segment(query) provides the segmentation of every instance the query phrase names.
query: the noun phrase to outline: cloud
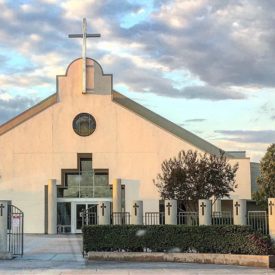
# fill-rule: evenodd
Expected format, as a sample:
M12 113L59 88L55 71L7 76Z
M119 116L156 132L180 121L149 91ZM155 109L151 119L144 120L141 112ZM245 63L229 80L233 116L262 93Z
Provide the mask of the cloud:
M184 121L187 122L193 122L191 123L196 122L202 122L206 121L206 119L198 118L194 119L188 119Z
M5 65L8 59L5 55L1 54L0 55L0 64L3 66L4 63Z
M38 98L32 98L24 97L20 96L12 97L8 94L5 92L0 90L0 125L12 118L16 115L29 108L35 104L38 100Z
M222 148L226 151L237 151L235 150L242 151L246 151L246 155L251 158L249 159L252 161L259 162L264 155L268 146L270 145L270 143L266 144L267 143L241 143L229 140L217 140L213 139L211 140L217 147Z
M183 2L179 0L162 5L160 13L156 12L154 16L155 21L153 25L150 29L150 35L146 39L152 54L154 54L153 50L157 45L161 45L161 54L158 59L161 60L169 58L171 67L178 68L182 66L186 66L191 70L193 74L198 75L200 79L213 86L230 85L238 85L243 86L248 85L273 86L275 83L274 75L275 71L273 64L275 50L273 41L275 40L272 27L273 23L273 8L264 1L246 1L244 4L233 1L196 1L196 4ZM146 33L145 26L142 26L142 32ZM154 36L161 30L161 35ZM174 25L173 22L180 22Z
M265 16L271 7L260 1L254 1L242 5L234 2L208 1L185 2L179 1L159 1L156 10L151 16L150 21L144 21L128 29L117 28L115 25L111 36L115 37L117 42L127 46L124 42L134 41L144 47L138 54L144 57L143 70L146 83L146 65L152 61L161 69L155 71L151 67L151 84L156 88L149 90L160 95L164 95L173 97L196 98L211 100L244 99L249 95L234 91L232 87L254 91L266 86L273 87L275 83L274 78L275 68L272 61L275 54L272 43L262 37L271 39L273 35L272 28L266 30L266 25L272 26L272 16ZM206 84L202 86L188 86L184 89L170 89L165 92L155 84L159 79L164 69L169 71L178 70L188 70ZM129 68L135 72L139 67L136 54L132 54L132 64ZM131 80L125 76L121 79L133 88ZM140 92L145 85L140 81Z
M109 71L114 72L120 82L124 83L132 90L139 92L149 91L162 96L192 99L214 100L243 99L247 98L247 93L239 92L241 88L256 89L267 86L273 87L275 83L275 68L273 64L275 53L274 44L272 7L267 1L253 0L245 3L200 0L192 2L178 0L172 1L153 1L153 8L146 18L139 21L129 28L122 27L123 18L129 14L137 14L148 7L144 4L109 0L105 1L84 0L80 1L72 0L66 1L42 0L19 4L1 2L0 6L2 13L0 20L1 27L0 34L0 42L17 51L30 61L31 66L27 68L25 77L30 77L35 82L40 81L54 85L55 73L81 54L80 39L67 39L67 33L81 32L81 17L88 17L89 32L99 32L103 35L101 39L88 42L88 52L108 66L107 60L110 55L116 59L118 63L125 63L126 57L131 61L127 63L127 71L133 72L132 77L120 70L114 71L115 66L108 67ZM182 78L182 83L185 88L175 87L172 79L163 79L163 72L172 72L176 70L186 70L204 84L199 86L191 85ZM20 66L15 66L11 69L4 60L3 65L7 75L20 73ZM39 76L47 71L47 79ZM237 91L231 88L237 86Z
M217 130L214 132L223 135L221 138L217 138L219 139L233 141L243 143L264 143L266 144L275 142L275 131L273 130Z
M225 88L216 87L210 86L188 86L190 87L185 87L181 92L182 97L184 97L190 99L197 99L197 98L201 99L205 99L214 101L231 99L236 100L238 100L246 98L244 94L232 91L232 90Z
M275 120L275 108L273 102L267 101L269 102L267 102L260 106L259 111L257 115L258 118L260 113L261 116L261 114L265 116L266 117L267 117L271 120Z
M146 93L147 92L154 93L163 96L175 98L200 99L215 101L232 99L233 100L240 100L246 98L245 94L226 88L218 88L206 86L191 86L180 88L175 88L172 81L170 79L159 76L159 71L161 70L165 71L166 67L157 67L157 65L148 61L147 66L144 66L145 62L141 63L144 67L142 68L140 64L137 64L135 59L128 56L109 56L105 57L108 61L108 68L114 72L114 83L118 83L127 86L130 91ZM136 67L133 72L134 73L129 74L129 68ZM104 58L102 62L105 62Z
M263 114L269 114L273 112L275 112L275 110L274 106L271 102L267 101L269 102L266 102L262 105L260 107L259 112Z

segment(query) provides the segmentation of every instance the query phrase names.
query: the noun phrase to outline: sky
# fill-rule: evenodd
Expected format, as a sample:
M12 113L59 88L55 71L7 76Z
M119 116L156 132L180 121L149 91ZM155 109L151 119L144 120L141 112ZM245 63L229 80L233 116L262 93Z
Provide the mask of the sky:
M114 89L221 148L230 151L245 151L252 161L259 161L263 156L268 146L275 141L275 6L273 1L267 0L141 0L67 0L0 0L0 125L55 92L55 76L64 74L69 63L73 60L81 56L81 39L68 39L68 33L81 33L82 18L87 18L88 33L101 33L102 38L92 38L87 41L87 56L96 60L102 65L104 72L113 74Z

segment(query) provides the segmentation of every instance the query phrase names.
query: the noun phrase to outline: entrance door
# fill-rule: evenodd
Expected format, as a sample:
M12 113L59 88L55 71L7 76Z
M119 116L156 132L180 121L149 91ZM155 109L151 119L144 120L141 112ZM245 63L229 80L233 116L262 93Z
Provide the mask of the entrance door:
M75 226L76 224L75 232L78 233L82 233L81 228L82 230L82 217L81 213L85 210L90 209L88 213L88 215L85 219L84 224L96 224L97 222L97 206L96 204L82 203L78 203L80 204L76 204L75 210L76 216L76 221Z
M76 233L81 233L82 223L82 219L81 212L84 210L86 210L86 204L76 204Z

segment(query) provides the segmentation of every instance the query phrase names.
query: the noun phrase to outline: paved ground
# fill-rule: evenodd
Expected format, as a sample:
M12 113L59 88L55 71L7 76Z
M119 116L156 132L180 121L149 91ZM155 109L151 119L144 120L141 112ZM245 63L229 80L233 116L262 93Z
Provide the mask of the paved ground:
M144 275L149 274L234 274L275 274L274 270L269 269L242 267L235 266L215 265L190 264L172 263L137 263L115 262L92 262L88 263L82 258L81 251L81 237L77 235L59 235L55 236L39 235L27 235L25 238L25 254L23 258L19 257L13 260L7 261L0 260L0 274L117 274L121 275L128 274L140 274Z

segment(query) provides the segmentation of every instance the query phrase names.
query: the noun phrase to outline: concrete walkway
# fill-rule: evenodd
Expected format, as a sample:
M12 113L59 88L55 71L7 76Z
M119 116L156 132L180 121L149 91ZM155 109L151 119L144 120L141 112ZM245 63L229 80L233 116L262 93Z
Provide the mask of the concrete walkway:
M229 274L275 274L275 271L270 269L242 267L236 266L214 265L191 264L177 263L139 263L117 262L91 262L87 263L83 258L81 252L82 239L80 235L57 235L53 236L45 235L25 235L25 253L23 257L18 257L13 260L7 261L0 261L0 274L117 274L121 275L128 274L140 274L144 275L149 274Z

